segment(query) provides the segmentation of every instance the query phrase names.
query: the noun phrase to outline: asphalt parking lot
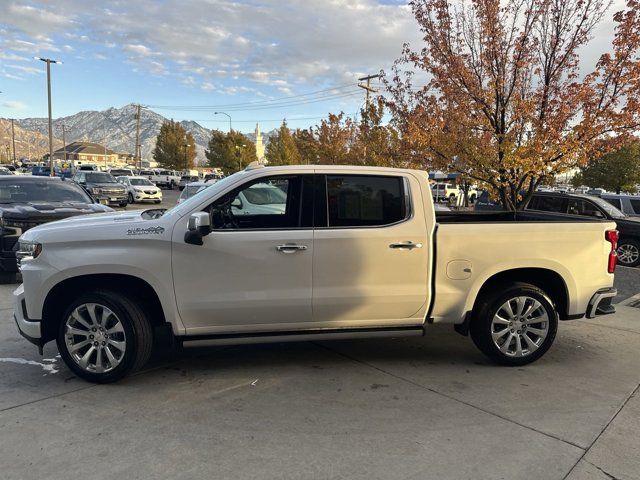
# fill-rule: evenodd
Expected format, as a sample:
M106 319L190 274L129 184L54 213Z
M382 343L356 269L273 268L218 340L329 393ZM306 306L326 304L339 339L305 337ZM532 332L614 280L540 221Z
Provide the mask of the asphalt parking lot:
M620 304L616 316L562 323L555 346L541 361L521 369L491 365L468 341L445 326L431 327L424 338L257 345L193 350L155 361L142 372L114 385L92 385L79 380L61 363L54 345L48 344L43 357L19 335L12 320L11 285L1 285L0 298L0 478L7 480L82 478L89 479L298 478L339 479L621 479L640 478L640 402L639 387L640 309Z

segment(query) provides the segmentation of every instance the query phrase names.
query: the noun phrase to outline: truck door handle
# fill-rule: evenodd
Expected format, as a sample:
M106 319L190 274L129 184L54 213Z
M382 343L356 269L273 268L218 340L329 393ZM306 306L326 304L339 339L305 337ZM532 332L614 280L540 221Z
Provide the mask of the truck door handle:
M420 248L423 246L422 243L414 243L410 241L405 242L393 243L389 245L389 248L396 249L402 249L411 250L415 248Z
M293 253L297 251L302 251L307 250L307 246L305 245L289 244L282 244L284 245L280 245L276 246L276 250L281 252L284 253Z

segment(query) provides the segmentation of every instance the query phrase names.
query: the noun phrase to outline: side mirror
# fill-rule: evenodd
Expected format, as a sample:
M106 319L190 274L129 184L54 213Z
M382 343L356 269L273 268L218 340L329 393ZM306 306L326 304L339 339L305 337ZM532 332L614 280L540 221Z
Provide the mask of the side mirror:
M238 197L237 197L232 201L231 206L232 207L237 209L241 209L243 208L243 204L242 200Z
M188 228L184 238L186 243L197 245L203 245L203 237L207 235L211 232L211 226L209 213L205 212L196 212L189 217L188 224Z

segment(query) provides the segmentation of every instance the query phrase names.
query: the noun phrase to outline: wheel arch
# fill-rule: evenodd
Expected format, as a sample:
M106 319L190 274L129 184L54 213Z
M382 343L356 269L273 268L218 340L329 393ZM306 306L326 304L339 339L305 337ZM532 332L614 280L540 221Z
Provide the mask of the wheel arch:
M569 318L569 292L566 282L560 274L553 270L545 268L535 267L528 267L526 268L516 268L499 272L491 276L483 283L476 296L473 306L473 310L475 311L481 299L491 292L506 285L513 284L518 282L531 284L541 289L548 295L555 305L560 319L564 320Z
M132 275L108 273L104 274L89 274L76 276L62 280L49 290L43 304L42 315L42 338L44 343L56 338L58 326L69 303L82 294L96 289L117 291L126 295L135 294L135 299L141 302L143 308L148 315L153 327L163 326L166 322L166 316L159 297L155 290L148 282L141 278Z

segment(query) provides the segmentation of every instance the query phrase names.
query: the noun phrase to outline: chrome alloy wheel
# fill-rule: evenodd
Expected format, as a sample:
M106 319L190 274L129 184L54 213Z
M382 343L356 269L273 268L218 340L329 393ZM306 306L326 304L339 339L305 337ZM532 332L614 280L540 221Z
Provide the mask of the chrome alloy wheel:
M118 366L124 357L126 346L126 336L122 323L115 313L106 306L94 303L86 303L78 306L67 318L65 324L65 342L68 353L81 368L91 373L103 373L111 371Z
M508 300L496 311L491 323L491 334L494 343L503 354L513 357L525 357L536 351L543 343L549 331L549 316L545 307L536 299L526 296L518 296Z
M627 265L637 262L640 257L640 250L635 245L631 244L624 244L617 247L617 252L618 258L620 263Z

